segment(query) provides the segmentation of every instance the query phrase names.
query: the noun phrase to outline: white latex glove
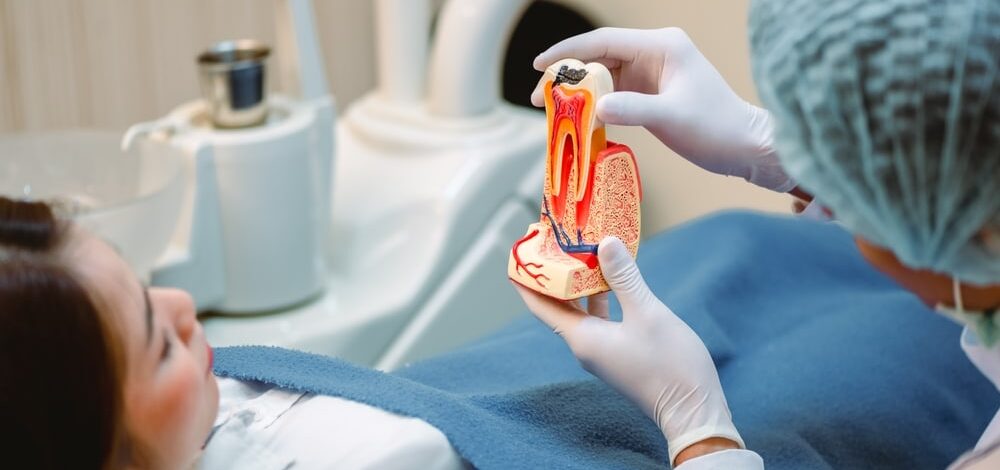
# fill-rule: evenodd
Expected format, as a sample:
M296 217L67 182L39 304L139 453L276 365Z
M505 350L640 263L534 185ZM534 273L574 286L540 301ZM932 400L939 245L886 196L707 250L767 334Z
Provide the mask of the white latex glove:
M737 95L713 66L700 52L683 30L676 28L645 30L614 28L601 28L559 42L534 59L534 69L542 71L561 58L575 58L584 62L600 62L611 70L617 91L601 98L597 104L597 117L606 124L643 126L667 146L696 165L715 173L741 177L759 186L785 193L796 185L783 171L772 147L773 129L770 114L765 110L750 104ZM542 87L538 86L530 97L534 105L543 107Z
M732 421L716 370L707 349L697 335L667 307L652 294L623 243L616 238L608 237L600 243L598 251L600 266L607 282L619 300L623 311L623 322L608 321L607 293L589 297L587 310L582 309L579 302L564 302L542 295L516 284L516 288L531 311L565 340L584 368L627 396L655 421L668 441L670 462L674 463L678 454L690 445L712 437L729 439L744 448L744 444Z

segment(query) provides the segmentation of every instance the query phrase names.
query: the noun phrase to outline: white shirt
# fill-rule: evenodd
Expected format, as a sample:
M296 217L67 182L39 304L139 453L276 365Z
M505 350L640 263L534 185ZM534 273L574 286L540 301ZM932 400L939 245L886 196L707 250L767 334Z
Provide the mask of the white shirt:
M293 392L268 385L220 378L220 407L212 433L197 464L198 468L209 470L222 469L272 470L277 469L408 469L417 466L423 470L451 470L464 468L463 461L439 430L419 419L400 416L368 405L341 398Z
M974 448L963 455L947 469L951 470L993 470L1000 469L1000 412L997 412ZM763 469L763 462L759 455L750 450L728 450L705 455L689 460L676 467L676 470L700 470L717 469L750 470ZM962 333L960 342L963 349L973 364L1000 390L1000 344L987 348L977 343L975 336L966 328Z

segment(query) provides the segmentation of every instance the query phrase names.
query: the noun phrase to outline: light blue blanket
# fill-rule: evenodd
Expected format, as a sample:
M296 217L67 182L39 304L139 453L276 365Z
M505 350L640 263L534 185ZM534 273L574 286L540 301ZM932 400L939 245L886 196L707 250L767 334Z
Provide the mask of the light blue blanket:
M639 265L654 292L701 336L714 357L737 425L748 445L762 455L768 468L941 468L973 445L1000 403L995 389L968 362L958 345L959 328L925 308L916 298L867 265L857 254L850 236L835 224L745 213L724 213L685 225L644 242L639 251ZM406 415L421 417L442 430L462 456L478 468L662 468L666 463L666 445L656 427L620 395L582 371L560 339L531 317L499 333L451 354L417 364L393 374L384 374L335 360L276 348L251 347L219 348L216 358L216 374L272 383L293 389L346 397Z

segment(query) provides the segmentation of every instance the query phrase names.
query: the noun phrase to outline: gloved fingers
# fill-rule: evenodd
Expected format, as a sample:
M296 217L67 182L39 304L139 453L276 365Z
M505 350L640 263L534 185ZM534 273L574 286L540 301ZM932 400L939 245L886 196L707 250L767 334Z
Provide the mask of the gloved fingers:
M605 320L609 320L609 305L608 292L604 292L589 296L587 300L587 310L588 314Z
M663 103L658 95L640 93L636 92L623 91L615 92L605 95L598 100L596 108L597 117L606 124L630 126L642 126L661 118Z
M565 58L575 58L584 62L591 62L603 59L619 62L630 61L635 58L638 50L647 49L651 46L644 39L648 31L640 30L608 27L604 27L569 38L557 43L541 53L533 61L534 68L539 71L543 71L550 65L558 60Z
M603 374L609 365L613 367L614 363L608 349L615 348L617 334L621 327L620 323L607 321L594 316L588 316L581 320L572 332L563 336L568 346L583 368L593 374L604 379Z
M566 338L568 333L572 331L588 314L570 302L562 301L545 296L523 286L512 280L511 282L516 290L532 313L552 329L556 333Z
M573 354L585 369L594 373L597 364L607 356L601 352L606 349L613 328L620 326L618 323L608 322L575 307L572 302L562 301L545 296L511 281L515 288L534 315L545 323L564 339Z
M628 321L629 316L644 315L661 304L652 293L645 282L634 260L622 241L615 237L606 237L600 243L598 249L599 264L606 281L621 303L624 321Z

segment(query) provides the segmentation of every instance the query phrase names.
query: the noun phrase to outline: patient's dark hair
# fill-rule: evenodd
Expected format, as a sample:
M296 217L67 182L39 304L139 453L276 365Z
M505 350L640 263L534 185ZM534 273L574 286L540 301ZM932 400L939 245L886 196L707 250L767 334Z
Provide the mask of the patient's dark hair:
M52 207L46 203L14 200L0 196L0 430L0 454L7 463L15 462L14 468L55 469L84 469L117 468L123 435L122 358L108 322L102 317L93 298L69 269L62 251L68 240L70 223L57 218Z

